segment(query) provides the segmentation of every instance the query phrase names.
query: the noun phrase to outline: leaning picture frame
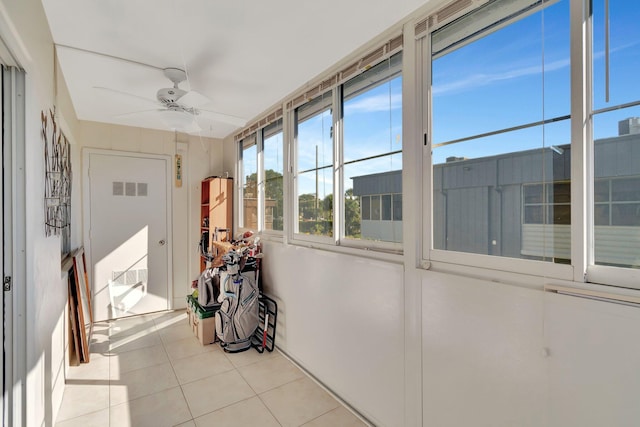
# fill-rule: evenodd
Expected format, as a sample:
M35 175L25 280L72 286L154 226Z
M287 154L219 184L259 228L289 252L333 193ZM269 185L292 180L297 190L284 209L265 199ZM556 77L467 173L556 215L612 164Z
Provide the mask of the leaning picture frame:
M80 361L86 363L90 360L89 344L90 344L93 326L93 319L91 301L91 290L86 269L86 260L83 246L73 254L73 263L75 287L74 292L76 298L74 302L77 322L77 329L79 333L80 341L79 345Z

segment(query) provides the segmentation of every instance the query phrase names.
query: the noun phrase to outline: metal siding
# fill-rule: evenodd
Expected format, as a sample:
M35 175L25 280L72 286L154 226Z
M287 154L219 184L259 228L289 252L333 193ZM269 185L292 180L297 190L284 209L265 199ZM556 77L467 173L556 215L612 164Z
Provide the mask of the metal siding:
M502 252L502 256L520 258L521 242L521 236L522 214L521 215L522 203L521 201L522 193L520 185L509 185L503 186L501 195L502 199L501 216L502 223L501 228L502 241L498 243Z
M488 247L488 189L485 187L458 189L448 190L447 197L447 249L457 251L486 254Z
M402 171L400 170L381 173L355 177L352 177L353 181L354 196L402 193Z
M445 214L446 198L441 191L434 189L433 196L433 230L432 234L433 244L433 248L438 249L446 249L445 242Z

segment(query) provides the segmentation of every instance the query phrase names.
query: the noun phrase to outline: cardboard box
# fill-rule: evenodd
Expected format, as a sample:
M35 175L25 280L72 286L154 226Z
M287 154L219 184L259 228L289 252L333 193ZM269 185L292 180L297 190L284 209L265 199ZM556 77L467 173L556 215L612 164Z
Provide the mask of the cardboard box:
M215 312L219 309L219 305L209 308L201 307L193 296L189 295L187 297L187 312L189 323L194 334L198 339L201 345L206 345L215 342Z

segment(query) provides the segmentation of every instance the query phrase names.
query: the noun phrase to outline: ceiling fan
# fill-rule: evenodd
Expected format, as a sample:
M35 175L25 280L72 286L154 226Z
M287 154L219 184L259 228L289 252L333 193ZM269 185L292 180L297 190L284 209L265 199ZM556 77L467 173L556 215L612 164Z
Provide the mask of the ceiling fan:
M129 116L146 116L150 114L156 115L169 129L187 132L197 132L201 130L196 119L199 116L241 127L246 124L246 120L238 117L204 109L200 107L211 102L207 97L196 91L187 91L180 88L179 84L186 80L186 71L176 68L166 68L162 70L165 76L173 83L173 87L162 88L157 91L155 101L147 98L113 89L102 87L93 87L96 89L103 90L143 100L160 108L126 113L117 115L118 117Z

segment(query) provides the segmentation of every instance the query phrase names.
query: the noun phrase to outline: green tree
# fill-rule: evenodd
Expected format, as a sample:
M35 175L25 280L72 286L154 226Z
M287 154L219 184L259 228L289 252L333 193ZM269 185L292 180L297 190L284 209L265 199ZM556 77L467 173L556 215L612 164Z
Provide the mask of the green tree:
M274 230L283 230L283 175L279 172L269 169L265 171L265 205L268 206L270 205L269 201L276 201L272 211L273 215L273 222L272 226ZM245 177L246 186L244 192L245 197L250 198L257 198L257 173L253 173Z
M361 238L361 218L359 198L353 195L353 189L348 189L345 193L345 236L356 238Z

